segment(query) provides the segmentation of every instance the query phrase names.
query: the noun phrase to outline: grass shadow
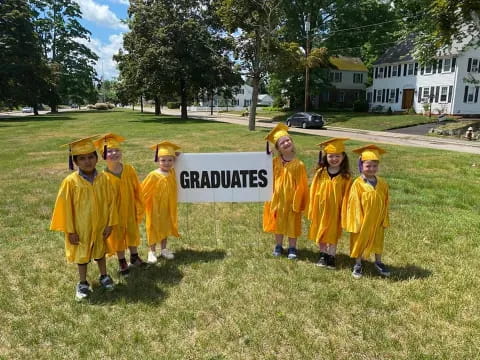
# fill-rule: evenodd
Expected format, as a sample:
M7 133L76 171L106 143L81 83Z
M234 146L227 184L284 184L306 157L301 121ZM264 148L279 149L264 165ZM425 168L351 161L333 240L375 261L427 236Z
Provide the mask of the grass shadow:
M75 120L70 116L66 116L62 114L60 115L54 115L49 114L49 115L28 116L22 117L4 117L0 118L0 123L14 123L39 122L54 121L58 121Z
M103 291L97 284L89 298L88 303L92 305L101 305L127 302L128 303L136 303L140 302L152 304L159 304L167 298L169 293L167 289L179 284L182 280L184 275L179 267L193 263L200 262L206 263L223 259L227 254L223 251L219 250L207 251L199 251L184 249L176 252L174 260L168 261L162 259L155 265L149 265L145 268L139 269L133 269L130 273L129 277L119 282L114 290L110 292Z
M194 118L182 119L177 116L165 115L161 115L157 116L149 114L143 114L135 114L135 118L136 117L140 119L130 120L127 122L151 123L164 124L196 124L209 122L210 123L218 123L218 122L206 119Z
M303 260L315 264L317 263L320 255L320 250L303 249L299 249L298 254L299 260ZM348 268L349 270L353 265L353 260L347 255L341 253L337 253L335 257L336 263L336 269L339 270Z
M430 277L433 273L429 270L418 266L413 264L408 264L404 266L394 266L387 264L391 274L388 278L385 279L392 282L407 281L418 279L422 279ZM374 262L370 261L362 261L363 277L381 277L378 273L374 266ZM351 262L353 268L353 259Z

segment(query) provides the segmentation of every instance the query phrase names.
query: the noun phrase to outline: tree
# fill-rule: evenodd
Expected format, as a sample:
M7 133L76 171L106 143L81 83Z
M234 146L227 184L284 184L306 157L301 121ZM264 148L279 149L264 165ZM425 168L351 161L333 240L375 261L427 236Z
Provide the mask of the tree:
M4 0L0 7L0 47L3 51L0 51L0 101L4 102L10 106L15 106L21 104L27 104L33 107L35 115L38 115L38 105L45 96L51 75L48 68L42 59L39 40L34 31L32 19L33 14L26 0Z
M99 57L77 39L82 39L89 41L90 32L81 25L78 20L81 16L80 6L73 0L31 0L34 11L36 31L39 35L43 50L43 55L50 67L53 75L53 82L49 94L49 102L52 112L57 112L59 101L81 103L83 99L91 97L94 85L93 81L96 75L94 66Z
M218 2L216 11L227 31L234 35L236 45L235 52L235 57L241 62L245 75L251 80L252 90L252 96L249 114L249 130L255 130L256 107L258 102L259 86L261 80L274 68L275 62L275 56L279 48L279 26L281 18L281 9L279 0L222 0Z

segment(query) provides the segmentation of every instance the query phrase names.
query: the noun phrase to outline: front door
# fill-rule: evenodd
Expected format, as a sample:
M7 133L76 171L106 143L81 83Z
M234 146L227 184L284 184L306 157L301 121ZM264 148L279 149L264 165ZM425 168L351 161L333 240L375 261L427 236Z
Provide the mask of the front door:
M405 89L403 90L402 103L402 109L409 109L413 106L414 94L414 89Z

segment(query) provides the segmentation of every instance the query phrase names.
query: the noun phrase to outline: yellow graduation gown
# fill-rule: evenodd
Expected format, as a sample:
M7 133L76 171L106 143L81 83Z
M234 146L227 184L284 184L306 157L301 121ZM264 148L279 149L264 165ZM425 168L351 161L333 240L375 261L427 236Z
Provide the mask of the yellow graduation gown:
M310 221L310 225L308 237L317 243L337 244L342 232L342 226L341 219L345 216L346 208L346 203L352 180L351 178L345 178L340 174L331 179L326 168L317 170L310 187L309 200L309 205L307 217Z
M382 254L384 242L384 228L389 227L388 202L389 204L388 184L381 178L377 176L377 184L375 188L364 180L362 177L358 177L353 183L349 195L347 208L347 212L343 226L346 231L351 233L350 242L350 256L353 258L368 258L371 253L378 254Z
M264 204L263 221L263 228L265 232L285 235L291 238L297 238L301 233L301 218L302 212L306 209L308 200L308 182L306 170L302 161L295 159L289 162L284 165L280 156L273 158L273 165L274 179L272 200Z
M141 188L136 171L131 165L123 164L123 170L120 177L107 171L104 171L105 175L107 176L116 196L116 202L118 210L118 226L114 227L111 234L106 240L108 253L111 255L119 251L125 251L129 246L138 247L140 243L139 225L142 219L144 214L143 197L141 192Z
M156 170L149 173L142 183L142 191L144 200L146 217L146 229L148 244L152 245L161 241L169 236L179 237L177 219L177 184L174 169L171 169L168 175L165 175Z
M51 230L61 231L65 233L65 249L68 262L80 264L88 263L92 259L102 258L106 252L106 245L102 233L107 226L112 226L118 224L118 218L113 189L109 185L107 175L99 173L92 184L80 176L77 171L65 177L61 185L57 197L50 226ZM78 233L80 244L72 245L68 238L68 233Z

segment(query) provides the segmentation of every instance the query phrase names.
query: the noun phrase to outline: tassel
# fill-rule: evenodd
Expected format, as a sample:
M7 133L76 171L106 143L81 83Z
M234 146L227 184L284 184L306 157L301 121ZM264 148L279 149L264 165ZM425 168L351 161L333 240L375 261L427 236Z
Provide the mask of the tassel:
M103 148L103 159L106 160L107 158L107 145L105 144Z
M269 142L267 140L266 145L266 151L267 155L270 155L271 153L269 146Z
M320 167L322 164L322 151L319 151L318 164Z
M69 170L74 170L73 157L71 152L71 148L69 148Z
M358 168L360 175L363 171L363 163L361 159L361 157L359 157L358 162Z
M158 162L158 144L156 147L155 153L155 157L154 161L157 162Z

